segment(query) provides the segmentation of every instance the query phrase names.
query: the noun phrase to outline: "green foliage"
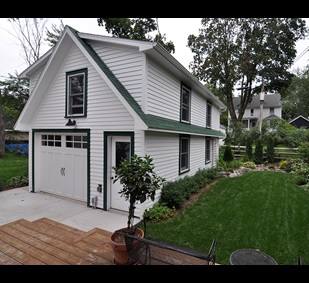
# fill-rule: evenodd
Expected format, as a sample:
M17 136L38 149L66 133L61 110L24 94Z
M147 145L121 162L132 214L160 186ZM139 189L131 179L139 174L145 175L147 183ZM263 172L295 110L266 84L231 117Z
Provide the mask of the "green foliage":
M175 47L172 41L166 42L166 38L165 34L157 33L154 38L148 34L157 30L158 30L158 25L155 19L151 18L98 18L97 20L99 26L105 26L106 31L111 34L115 37L122 38L138 40L154 42L158 42L170 53L175 53Z
M253 142L251 137L248 137L246 141L246 154L249 160L252 160L253 156Z
M296 264L297 255L301 252L304 265L309 263L308 245L309 213L308 207L309 195L306 191L292 182L292 175L284 172L264 171L247 172L238 178L222 178L201 194L196 202L171 219L147 225L147 234L152 237L193 248L202 251L208 251L212 239L216 238L220 247L216 251L216 262L223 265L230 265L229 257L232 252L240 248L249 247L263 251L272 256L282 266Z
M27 186L28 184L28 175L23 175L21 176L16 176L9 179L7 183L8 186L17 187Z
M269 135L271 136L268 136L267 142L266 153L266 160L271 163L273 163L275 159L275 153L274 144L274 140L273 136Z
M257 164L262 164L263 162L263 147L261 139L258 139L255 147L254 158L254 162Z
M230 125L230 129L231 131L229 132L231 141L230 144L237 145L245 145L244 142L246 139L247 131L244 126L243 123L239 122L237 122Z
M282 100L282 118L288 121L297 117L301 115L305 117L309 117L309 107L308 109L309 101L308 91L309 87L309 65L308 65L302 69L298 69L292 79L290 84L287 89L285 96Z
M201 169L196 172L194 176L186 176L175 181L170 181L165 183L161 191L160 204L168 206L170 208L176 208L176 209L180 208L183 203L190 197L200 189L215 179L219 178L218 170L215 168L208 169Z
M295 43L300 39L305 38L307 30L305 21L299 18L202 18L202 27L197 35L192 34L188 36L188 46L194 54L194 62L189 65L193 73L199 80L208 82L219 87L221 92L226 96L226 104L231 115L232 123L240 122L243 116L245 110L253 95L261 91L261 87L250 87L253 85L261 86L261 78L267 83L267 87L270 92L276 91L280 92L287 87L291 79L292 75L289 70L296 55ZM231 108L234 90L238 86L243 87L241 94L242 98L239 107L239 115L236 115L234 107Z
M174 206L173 208L170 208L164 205L157 203L150 208L145 210L144 215L143 214L144 219L148 221L153 223L165 220L171 218L174 214L175 210Z
M154 171L153 159L148 155L141 157L135 154L136 155L132 156L130 161L123 159L118 167L112 167L115 172L115 176L114 183L119 181L123 186L119 193L127 200L129 201L128 230L130 231L132 228L132 219L134 218L135 204L138 202L142 203L149 198L153 201L155 200L155 196L156 190L160 189L163 182L164 182L164 178L159 177Z
M0 157L0 190L5 187L9 186L8 183L11 178L18 176L27 176L28 174L28 156L24 155L19 155L11 153L6 153L4 157ZM12 186L12 183L10 183L10 186Z
M7 129L13 129L14 126L29 97L29 83L27 80L18 78L18 74L14 75L9 74L9 77L0 82L0 94L2 97L2 101L3 105L0 105L3 109L5 123Z
M248 161L250 162L245 162L243 163L243 167L253 169L257 168L256 167L256 166L254 162Z
M280 160L279 167L280 169L285 170L286 169L288 165L288 161L286 160L282 160L281 162Z
M303 142L305 143L301 143L298 149L298 151L304 160L305 162L309 163L309 142Z
M226 145L224 149L223 160L223 161L228 162L230 162L234 160L234 156L230 145Z
M46 30L46 35L47 37L45 39L48 43L49 46L52 47L56 45L60 38L64 30L64 26L65 27L62 20L60 20L60 24L58 28L55 24L52 24L52 31L50 31L47 27Z

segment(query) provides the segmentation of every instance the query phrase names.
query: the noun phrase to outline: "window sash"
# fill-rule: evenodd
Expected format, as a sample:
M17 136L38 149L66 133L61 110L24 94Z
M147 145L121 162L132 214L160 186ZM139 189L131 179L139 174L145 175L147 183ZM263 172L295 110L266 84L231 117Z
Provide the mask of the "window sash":
M84 72L75 72L77 73L67 75L67 116L84 116L85 114L85 104L86 82L86 73Z
M206 138L205 141L205 163L207 163L211 161L211 140L210 138Z
M211 118L212 112L211 114L212 110L212 106L211 103L207 102L207 106L206 117L206 127L211 128Z
M182 86L181 89L181 121L184 122L190 122L190 89L184 86Z
M180 137L180 173L183 173L189 170L190 152L190 138L188 137Z

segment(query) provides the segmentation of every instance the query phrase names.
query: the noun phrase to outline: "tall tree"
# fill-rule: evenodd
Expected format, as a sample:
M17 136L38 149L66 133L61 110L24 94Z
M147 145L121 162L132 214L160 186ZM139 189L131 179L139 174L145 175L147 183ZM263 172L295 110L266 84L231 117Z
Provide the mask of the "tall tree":
M170 53L175 53L175 47L172 41L166 42L166 35L159 32L158 23L158 19L148 18L98 18L97 20L99 26L105 26L106 31L112 34L114 37L130 39L140 40L152 42L158 42ZM158 31L154 38L148 33L155 32L153 31Z
M242 118L247 105L251 101L253 96L261 91L264 82L265 91L279 91L286 88L293 75L287 71L292 64L296 56L296 50L295 45L297 40L304 38L308 32L305 21L299 18L203 18L201 22L202 27L199 31L199 36L189 35L188 40L188 46L194 54L194 60L190 65L194 75L201 80L214 85L222 92L226 99L227 107L231 115L232 123L240 122ZM241 89L239 111L237 117L233 103L233 94L236 88Z
M52 24L51 31L47 28L46 29L46 36L45 41L47 41L49 46L52 47L56 45L60 38L63 32L65 27L62 20L60 20L60 23L58 27L56 24Z
M11 24L13 31L8 32L15 37L18 41L23 51L24 58L26 62L29 66L40 58L41 54L40 53L44 34L45 30L45 26L48 20L49 19L37 18L12 18L8 19Z
M17 74L13 75L9 74L9 77L4 80L5 81L0 81L0 87L2 104L1 104L4 117L4 121L7 129L13 129L14 125L26 103L28 99L29 95L29 84L28 80L20 79Z
M292 79L291 83L287 89L284 99L282 99L282 118L288 121L295 118L300 115L301 115L307 118L309 117L309 97L308 93L309 87L309 64L305 68L297 70L295 75Z

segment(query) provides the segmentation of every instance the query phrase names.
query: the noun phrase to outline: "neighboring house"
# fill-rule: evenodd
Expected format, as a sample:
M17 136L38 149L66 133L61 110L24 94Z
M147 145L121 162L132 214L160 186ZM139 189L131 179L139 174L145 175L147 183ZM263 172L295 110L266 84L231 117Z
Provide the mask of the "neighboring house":
M219 140L223 135L220 130L220 110L227 107L159 44L150 42L124 39L78 32L67 25L59 42L36 62L19 75L30 80L30 94L29 99L16 124L15 129L21 131L29 131L29 188L31 192L43 191L81 201L90 206L97 200L96 207L105 210L114 209L128 211L128 202L119 194L120 186L119 182L113 183L114 173L111 166L117 166L123 157L128 157L135 153L142 156L149 155L153 158L156 173L170 181L193 174L200 168L211 168L217 165L219 150ZM141 216L144 210L152 206L153 202L149 200L136 207L136 215ZM161 194L157 191L156 202Z
M271 130L273 121L277 119L281 119L282 115L282 108L281 95L278 93L274 93L272 94L265 94L264 99L263 110L262 117L263 121L266 121L270 127ZM243 115L242 122L247 130L249 130L254 127L259 125L260 113L260 95L254 95L252 100L247 106ZM237 116L239 112L240 96L235 96L237 97L233 97L233 103ZM231 123L231 117L229 111L228 116L228 120L230 126Z
M288 122L292 125L298 128L304 127L305 128L309 129L309 119L308 119L301 115L299 115L299 116L295 118Z

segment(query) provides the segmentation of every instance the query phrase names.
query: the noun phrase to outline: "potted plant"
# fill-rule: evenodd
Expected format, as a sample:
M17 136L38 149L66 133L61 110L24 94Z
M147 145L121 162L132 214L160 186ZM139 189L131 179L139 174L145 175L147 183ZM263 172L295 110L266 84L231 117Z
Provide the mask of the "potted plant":
M159 177L154 171L153 159L148 154L143 157L136 155L131 156L131 160L123 159L118 167L113 167L115 174L114 183L119 181L123 186L119 193L129 202L129 206L127 226L120 230L142 237L144 236L143 230L139 228L134 228L134 224L133 224L135 208L136 203L142 203L148 199L155 200L155 194L157 189L159 189L164 181L164 178ZM111 245L113 249L115 258L115 264L120 265L128 264L128 257L124 239L125 238L114 232L111 236Z

